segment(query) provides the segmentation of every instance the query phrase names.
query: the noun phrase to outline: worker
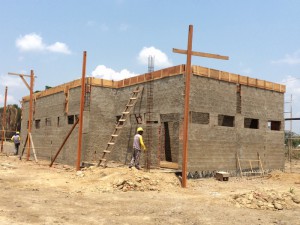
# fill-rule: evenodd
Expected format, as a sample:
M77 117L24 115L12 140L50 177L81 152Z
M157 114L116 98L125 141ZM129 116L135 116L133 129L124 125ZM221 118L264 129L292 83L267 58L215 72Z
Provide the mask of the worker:
M137 133L134 137L133 143L133 147L132 158L129 167L130 169L133 165L137 168L136 169L140 170L141 169L139 163L141 152L142 150L146 151L146 149L145 145L143 141L142 135L143 133L143 129L142 127L138 127L137 129Z
M18 153L20 142L20 138L19 133L20 132L16 131L15 135L13 135L11 139L14 143L15 147L15 155L18 155Z

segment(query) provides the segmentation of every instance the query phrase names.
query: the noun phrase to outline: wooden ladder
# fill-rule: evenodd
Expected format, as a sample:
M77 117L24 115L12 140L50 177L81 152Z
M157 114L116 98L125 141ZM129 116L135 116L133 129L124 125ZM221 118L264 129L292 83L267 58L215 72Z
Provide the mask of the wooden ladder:
M130 113L134 107L143 90L143 86L139 87L139 85L132 93L132 94L128 102L125 107L124 112L123 110L122 115L118 121L112 134L108 142L104 151L103 152L102 156L99 161L97 166L100 166L103 161L103 167L106 167L107 162L106 155L110 153L113 149L117 139L120 134L123 127Z
M237 158L237 160L240 172L241 177L243 177L243 173L244 175L251 174L261 174L262 177L264 175L264 171L261 159L259 153L257 153L258 159L243 159L239 158L238 154L236 154ZM252 171L244 172L243 171L241 165L241 161L248 161L250 166L250 170ZM258 163L258 167L259 171L254 171L253 168L252 162L256 162Z

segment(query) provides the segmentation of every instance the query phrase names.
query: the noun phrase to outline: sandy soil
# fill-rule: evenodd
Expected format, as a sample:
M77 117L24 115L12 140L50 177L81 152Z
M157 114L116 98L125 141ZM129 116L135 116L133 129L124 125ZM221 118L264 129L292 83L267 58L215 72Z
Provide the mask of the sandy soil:
M21 160L9 153L9 147L5 146L6 153L0 154L0 225L13 224L108 224L212 224L260 224L264 225L271 224L290 224L295 225L300 224L300 161L293 161L291 166L287 163L286 172L275 171L263 177L242 178L230 177L228 181L219 181L213 178L193 180L188 180L188 188L180 188L180 182L176 175L165 170L153 170L149 173L111 163L109 168L85 168L81 171L75 171L72 167L56 164L49 169L49 161L40 161L36 163L32 161Z

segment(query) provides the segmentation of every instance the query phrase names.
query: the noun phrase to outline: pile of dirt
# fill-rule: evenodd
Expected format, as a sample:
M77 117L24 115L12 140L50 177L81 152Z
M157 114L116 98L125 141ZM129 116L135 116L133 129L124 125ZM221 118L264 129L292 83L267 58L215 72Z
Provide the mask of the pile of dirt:
M300 196L294 194L293 189L292 189L288 192L281 192L281 193L274 190L258 190L252 191L245 193L240 194L236 194L232 196L232 202L239 208L243 207L246 208L266 210L276 210L291 209L295 207L300 204Z
M91 188L94 187L94 191L106 192L123 191L121 192L134 191L159 191L169 189L178 189L181 185L180 181L174 173L157 172L145 172L142 170L138 170L134 168L130 169L128 167L108 168L90 167L78 172L72 177L75 179L79 179L83 181L88 181Z

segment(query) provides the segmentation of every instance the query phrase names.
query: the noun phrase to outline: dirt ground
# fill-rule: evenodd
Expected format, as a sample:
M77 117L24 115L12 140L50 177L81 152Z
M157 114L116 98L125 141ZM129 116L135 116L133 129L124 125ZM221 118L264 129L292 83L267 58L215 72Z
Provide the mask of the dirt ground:
M5 144L4 153L0 153L0 225L17 224L23 225L28 224L79 224L144 224L199 224L204 225L229 224L233 225L238 224L264 225L273 224L300 225L300 161L293 161L291 166L287 163L286 172L275 171L262 177L240 178L230 177L228 181L219 181L213 178L192 180L188 180L188 187L183 189L178 178L175 174L167 170L153 170L149 172L140 171L112 163L106 168L89 167L77 172L70 166L56 164L50 168L48 161L27 161L11 154L12 145Z

